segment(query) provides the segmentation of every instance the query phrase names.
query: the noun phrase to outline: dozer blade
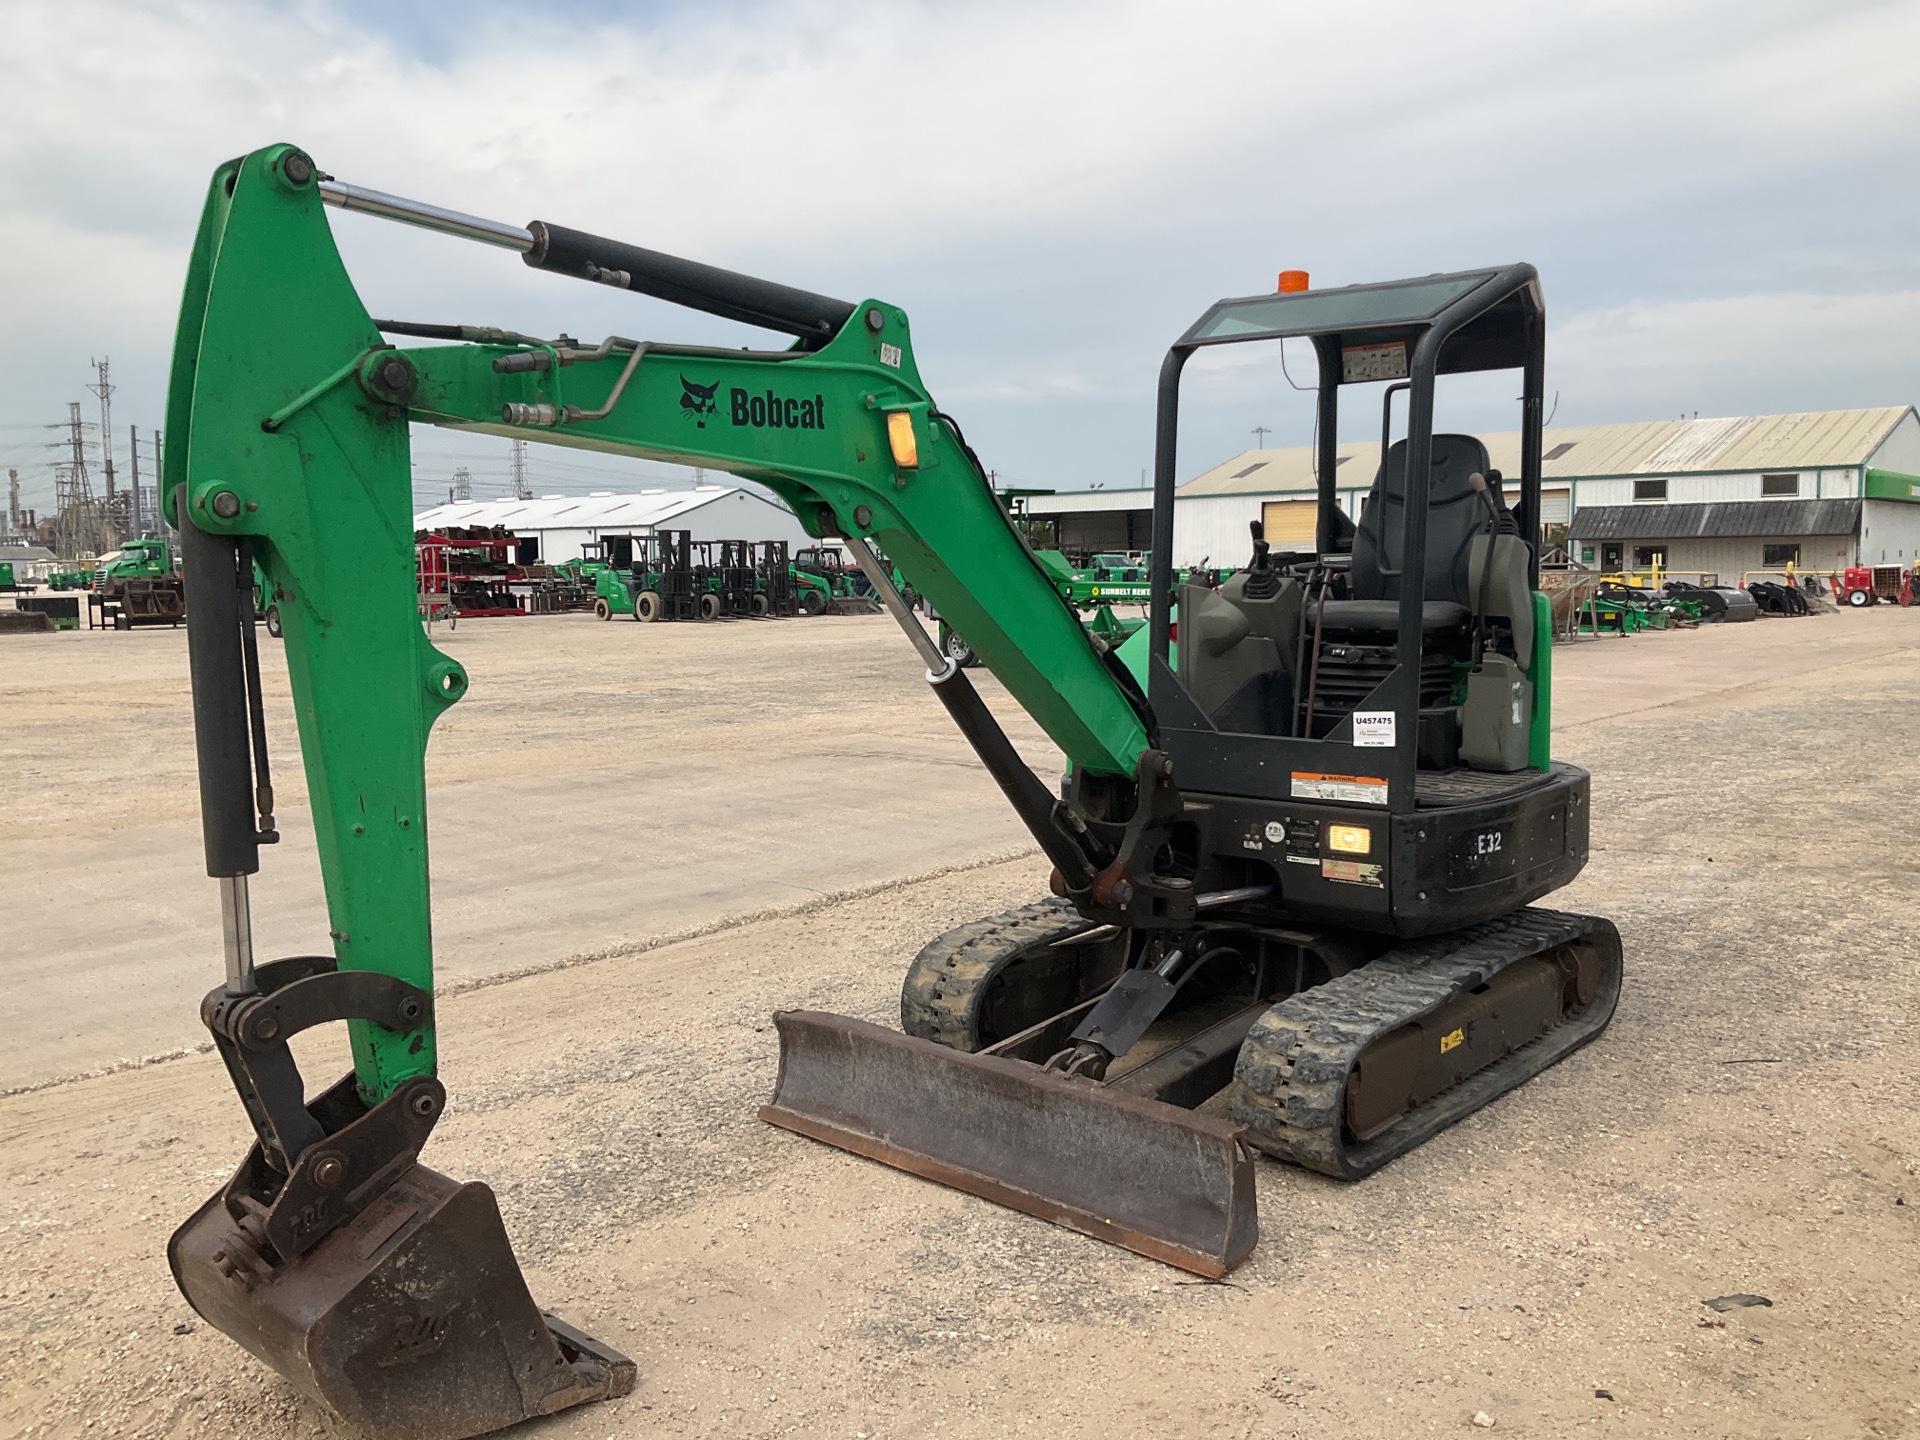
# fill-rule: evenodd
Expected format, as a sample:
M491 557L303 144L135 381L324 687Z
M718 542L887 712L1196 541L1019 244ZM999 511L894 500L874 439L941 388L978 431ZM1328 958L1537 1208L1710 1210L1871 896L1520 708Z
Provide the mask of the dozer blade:
M780 1012L774 1017L782 1045L779 1075L772 1101L759 1112L763 1120L1118 1245L1208 1278L1224 1276L1250 1252L1258 1238L1253 1163L1236 1124L1051 1073L1023 1061L962 1052L865 1022L821 1012Z
M478 1183L461 1184L416 1162L365 1210L294 1260L273 1264L255 1244L262 1231L249 1218L236 1222L218 1193L171 1237L168 1256L179 1288L200 1315L340 1417L387 1440L463 1440L584 1402L630 1393L637 1377L632 1362L536 1308L518 1268L491 1190Z

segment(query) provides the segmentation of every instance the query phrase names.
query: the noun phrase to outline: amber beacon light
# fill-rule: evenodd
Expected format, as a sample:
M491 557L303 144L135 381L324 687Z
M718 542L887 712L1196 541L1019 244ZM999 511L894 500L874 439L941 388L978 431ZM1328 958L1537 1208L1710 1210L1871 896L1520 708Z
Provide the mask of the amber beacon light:
M1277 290L1281 294L1303 292L1309 289L1309 273L1303 270L1284 270L1279 272Z

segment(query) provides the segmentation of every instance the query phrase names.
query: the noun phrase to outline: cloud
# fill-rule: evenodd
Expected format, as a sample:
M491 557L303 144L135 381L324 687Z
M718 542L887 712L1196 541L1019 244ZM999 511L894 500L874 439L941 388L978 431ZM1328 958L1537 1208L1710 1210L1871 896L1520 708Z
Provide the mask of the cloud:
M1652 419L1696 411L1712 415L1915 403L1913 335L1920 332L1920 289L1890 292L1832 294L1793 292L1652 303L1639 302L1578 313L1552 331L1549 384L1563 395L1559 423L1577 424L1622 410Z
M295 139L344 179L514 221L537 216L853 299L876 293L909 308L923 375L955 405L989 463L1038 484L1134 477L1151 450L1153 380L1167 344L1216 296L1265 289L1284 265L1331 285L1527 257L1545 274L1562 362L1590 419L1666 413L1714 386L1732 409L1793 408L1841 388L1818 347L1844 339L1823 329L1776 367L1577 366L1580 318L1773 294L1897 297L1920 287L1920 261L1902 238L1919 226L1920 95L1893 57L1920 50L1920 6L1760 4L1651 3L1309 5L1233 0L1214 3L735 4L628 10L610 5L395 7L366 5L12 0L0 76L9 114L0 156L0 464L13 424L56 418L84 381L86 356L110 351L122 385L115 416L157 422L177 294L208 173L222 159L273 139ZM741 343L739 327L530 272L506 255L343 216L334 231L374 311L532 329ZM1197 404L1182 447L1195 469L1239 445L1252 425L1297 423L1285 381L1257 368ZM1876 385L1920 393L1920 361L1894 359ZM1835 324L1875 322L1870 299Z

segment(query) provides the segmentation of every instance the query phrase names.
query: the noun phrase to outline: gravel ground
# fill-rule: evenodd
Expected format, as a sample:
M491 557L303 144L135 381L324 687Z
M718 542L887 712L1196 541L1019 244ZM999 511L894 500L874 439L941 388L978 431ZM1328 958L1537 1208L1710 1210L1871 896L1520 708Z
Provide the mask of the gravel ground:
M1593 863L1553 904L1612 916L1628 945L1625 998L1604 1039L1366 1182L1349 1186L1260 1161L1261 1246L1227 1284L1212 1284L759 1124L777 1058L769 1011L808 1005L890 1022L906 961L932 933L1036 895L1045 869L1029 855L805 902L786 914L449 996L439 1012L451 1107L427 1156L440 1169L493 1184L537 1298L638 1361L641 1387L625 1401L568 1412L527 1431L552 1440L629 1435L894 1437L931 1435L1396 1436L1462 1432L1799 1437L1920 1435L1920 996L1911 895L1920 753L1905 736L1919 696L1920 612L1881 611L1571 646L1561 652L1560 752L1595 772ZM190 1057L0 1099L0 1436L335 1436L342 1433L186 1308L165 1271L165 1236L223 1179L245 1147L244 1120L213 1057ZM1740 1291L1773 1303L1716 1313L1701 1301ZM308 1059L315 1077L345 1063L331 1051Z

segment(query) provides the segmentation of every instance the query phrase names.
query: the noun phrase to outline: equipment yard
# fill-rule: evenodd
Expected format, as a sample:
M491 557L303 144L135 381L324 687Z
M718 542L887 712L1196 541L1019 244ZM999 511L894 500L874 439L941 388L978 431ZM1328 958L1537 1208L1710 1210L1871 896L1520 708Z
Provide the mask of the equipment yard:
M631 1396L569 1410L525 1433L570 1436L1394 1436L1488 1429L1516 1435L1889 1436L1920 1433L1920 979L1912 891L1920 751L1904 740L1920 702L1920 613L1888 607L1556 646L1553 752L1593 772L1592 860L1551 905L1611 917L1625 941L1626 981L1615 1023L1592 1045L1356 1184L1259 1160L1260 1244L1220 1285L761 1123L779 1059L771 1012L805 1006L897 1026L901 975L930 936L1045 894L1049 866L920 678L921 663L886 617L690 626L478 620L432 636L473 680L428 747L442 1072L450 1099L425 1161L495 1187L515 1251L541 1304L637 1362ZM201 858L185 631L12 636L4 669L9 1032L0 1077L0 1436L344 1436L350 1434L191 1310L167 1270L167 1237L230 1173L253 1133L189 1000L218 981L219 926ZM279 644L261 649L283 842L267 854L253 919L263 954L322 952L327 928ZM1059 755L984 670L978 684L1043 780L1058 780ZM316 1089L350 1063L337 1025L295 1044Z

